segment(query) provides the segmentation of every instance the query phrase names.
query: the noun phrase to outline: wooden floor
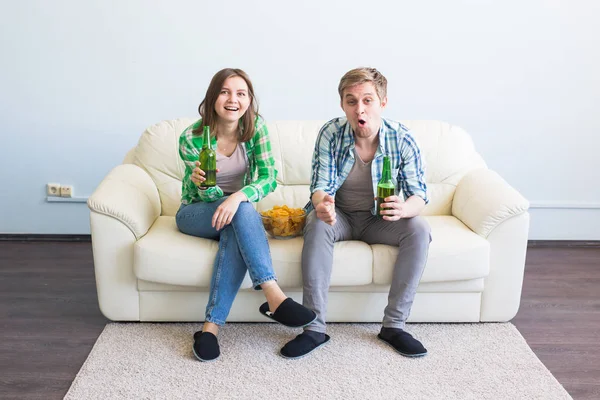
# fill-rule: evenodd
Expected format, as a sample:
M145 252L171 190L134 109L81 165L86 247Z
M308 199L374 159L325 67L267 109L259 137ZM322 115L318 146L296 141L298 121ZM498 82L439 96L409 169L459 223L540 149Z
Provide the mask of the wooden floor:
M575 399L600 399L600 248L528 248L524 285L520 310L512 322L517 327L537 356L571 395Z
M103 328L106 322L97 305L90 243L0 242L0 399L62 399ZM575 399L600 399L600 248L535 248L528 249L527 262L521 309L513 322L541 360Z

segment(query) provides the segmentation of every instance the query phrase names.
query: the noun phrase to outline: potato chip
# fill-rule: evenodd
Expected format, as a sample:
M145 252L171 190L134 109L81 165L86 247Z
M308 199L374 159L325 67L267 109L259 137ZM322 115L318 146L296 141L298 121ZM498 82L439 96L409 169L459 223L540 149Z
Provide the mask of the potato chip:
M261 212L263 219L263 223L266 231L274 237L295 237L301 233L305 223L306 214L304 209L300 208L291 208L286 205L281 206L275 206L269 210Z

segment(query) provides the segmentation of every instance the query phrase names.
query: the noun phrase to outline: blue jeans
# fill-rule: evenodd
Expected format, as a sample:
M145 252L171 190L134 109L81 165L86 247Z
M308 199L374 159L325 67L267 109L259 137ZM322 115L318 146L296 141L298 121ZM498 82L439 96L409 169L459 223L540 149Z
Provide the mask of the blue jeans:
M186 234L219 241L219 247L215 261L210 289L210 295L205 314L205 321L221 325L225 323L233 302L247 271L248 271L255 289L259 290L262 283L276 279L272 264L269 246L260 216L248 202L241 202L239 207L231 222L219 231L212 227L212 218L216 208L228 197L224 197L214 202L198 202L187 205L182 204L176 215L176 223L179 230Z

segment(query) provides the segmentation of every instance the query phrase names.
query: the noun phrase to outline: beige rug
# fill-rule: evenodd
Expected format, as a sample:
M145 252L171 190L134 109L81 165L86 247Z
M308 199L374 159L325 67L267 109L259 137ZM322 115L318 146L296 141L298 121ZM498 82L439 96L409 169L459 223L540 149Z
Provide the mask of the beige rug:
M213 362L203 363L196 360L191 350L193 332L200 328L200 324L111 323L106 326L67 394L66 399L362 399L571 399L569 395L538 359L512 324L431 324L409 325L409 330L427 346L430 355L417 360L403 357L375 338L380 327L375 324L329 324L328 331L332 339L328 344L307 357L296 360L285 360L278 355L279 348L301 331L274 324L227 324L220 332L221 358Z

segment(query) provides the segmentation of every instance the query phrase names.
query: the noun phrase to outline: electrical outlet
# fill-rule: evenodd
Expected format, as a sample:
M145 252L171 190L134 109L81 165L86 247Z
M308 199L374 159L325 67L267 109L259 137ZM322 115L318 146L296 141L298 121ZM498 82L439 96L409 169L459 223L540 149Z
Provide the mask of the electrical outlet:
M60 184L56 183L48 183L47 186L47 195L50 196L61 196L60 190L61 186Z
M61 185L60 188L60 196L63 197L73 197L73 186L69 185Z

